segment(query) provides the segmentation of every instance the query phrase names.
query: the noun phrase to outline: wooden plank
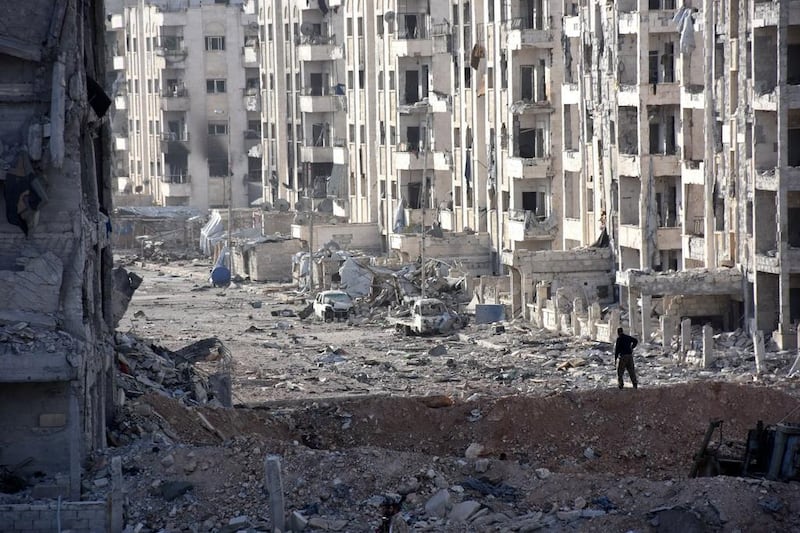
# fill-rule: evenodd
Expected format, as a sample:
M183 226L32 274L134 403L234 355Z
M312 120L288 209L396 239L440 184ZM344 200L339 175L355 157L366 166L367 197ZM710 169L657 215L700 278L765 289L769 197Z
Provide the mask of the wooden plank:
M25 60L38 62L41 61L42 52L40 47L15 38L0 36L0 54L5 54Z

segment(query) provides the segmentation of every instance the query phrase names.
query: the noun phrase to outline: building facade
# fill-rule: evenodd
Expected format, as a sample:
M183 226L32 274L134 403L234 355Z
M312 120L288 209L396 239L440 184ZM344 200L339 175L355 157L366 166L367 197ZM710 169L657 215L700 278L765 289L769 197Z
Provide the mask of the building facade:
M148 203L167 206L186 205L203 208L247 206L261 198L261 107L258 53L258 27L252 2L232 1L202 2L198 0L124 0L117 13L109 9L110 32L115 48L112 64L118 75L115 116L118 184L121 202Z

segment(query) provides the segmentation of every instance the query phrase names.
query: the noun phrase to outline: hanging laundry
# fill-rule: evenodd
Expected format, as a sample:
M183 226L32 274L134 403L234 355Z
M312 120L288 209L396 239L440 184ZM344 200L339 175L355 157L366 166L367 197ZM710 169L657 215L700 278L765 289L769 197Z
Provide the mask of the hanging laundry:
M319 8L323 15L323 16L328 14L329 8L328 8L326 0L318 0L318 2Z
M471 186L471 152L467 149L466 156L464 175L467 186L469 189Z
M690 54L695 47L694 36L694 30L693 9L683 4L677 11L673 17L672 21L676 24L680 37L679 46L682 54Z

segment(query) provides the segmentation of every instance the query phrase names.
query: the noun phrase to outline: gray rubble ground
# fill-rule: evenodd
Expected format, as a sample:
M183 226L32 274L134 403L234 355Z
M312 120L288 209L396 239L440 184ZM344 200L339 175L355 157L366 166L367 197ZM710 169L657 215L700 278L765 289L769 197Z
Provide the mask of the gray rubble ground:
M628 425L624 413L604 414L597 406L629 401L609 394L635 394L616 391L611 346L557 336L512 320L500 335L490 326L473 326L448 337L409 338L398 336L386 322L384 309L368 310L351 323L326 324L271 312L302 309L305 300L284 286L245 283L214 290L207 284L208 264L188 263L129 269L145 278L120 325L124 343L152 341L175 351L203 337L217 336L232 354L234 401L257 409L200 408L185 384L167 380L148 388L138 379L129 390L120 424L111 430L120 444L95 458L84 487L87 497L104 495L111 455L122 455L126 483L127 531L269 531L272 524L262 471L266 453L281 456L289 527L296 531L387 531L390 519L393 531L713 531L800 530L800 484L733 478L685 479L693 452L704 430L704 405L682 405L699 397L692 383L705 382L716 391L709 396L735 418L733 439L751 423L748 416L776 398L758 395L780 390L796 396L798 380L784 379L795 354L767 352L767 372L756 377L751 344L742 334L719 334L716 358L708 370L681 363L659 346L645 344L636 353L643 393L651 405L668 404L658 420L646 420L641 409ZM747 384L748 417L733 399L739 390L718 392L719 382ZM392 399L423 396L432 399L422 414L393 405ZM538 409L564 420L563 429L537 428L549 420L524 417ZM675 450L654 444L684 430L689 434ZM509 407L507 397L540 399L541 403ZM620 443L601 433L619 425L626 431ZM386 504L401 499L399 514L387 518ZM678 419L687 413L696 427L682 427ZM564 412L560 402L575 406L575 412ZM363 430L372 418L377 427Z

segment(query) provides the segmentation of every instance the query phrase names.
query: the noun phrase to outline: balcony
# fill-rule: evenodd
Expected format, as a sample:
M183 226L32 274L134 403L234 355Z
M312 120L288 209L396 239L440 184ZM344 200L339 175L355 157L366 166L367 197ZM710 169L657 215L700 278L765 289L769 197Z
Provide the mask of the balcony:
M543 114L552 113L554 110L552 103L548 100L543 100L535 101L532 99L521 98L523 99L518 99L508 107L513 115L536 114Z
M618 243L620 246L639 250L642 246L642 230L638 224L619 224L618 233Z
M656 236L657 246L659 250L682 250L682 229L679 227L659 227L657 229Z
M176 87L162 94L161 103L161 110L168 112L172 111L179 112L184 112L189 111L190 106L188 89L181 87Z
M552 48L553 44L552 31L548 28L544 28L542 22L538 28L533 21L527 17L517 17L503 22L503 28L506 34L505 39L507 49L513 51L528 47L539 48Z
M562 83L561 99L563 105L571 105L578 104L580 99L578 84L576 83Z
M191 179L189 175L185 174L179 174L177 175L168 175L160 177L161 190L164 197L186 197L191 196Z
M564 150L562 158L562 164L564 172L579 172L582 168L582 161L581 154L579 150Z
M665 105L679 105L681 101L681 88L679 84L675 82L660 82L655 84L641 84L640 89L645 104L650 106Z
M640 172L639 155L619 153L617 164L618 175L636 177L640 177Z
M347 160L347 151L345 139L333 139L332 145L328 143L324 143L320 146L302 146L300 157L302 162L307 163L330 163L342 165L346 164Z
M755 174L755 187L757 190L774 191L779 191L780 173L777 168L771 168L762 170L756 169Z
M619 13L618 26L620 34L639 34L639 12L628 12L626 13Z
M506 159L506 172L509 178L516 179L539 179L551 177L552 172L552 163L550 157L532 158L525 158L509 156Z
M507 226L509 239L514 242L529 241L553 240L556 236L558 231L558 223L556 217L552 215L537 214L532 211L524 210L510 210L508 214Z
M681 165L678 156L674 154L651 154L653 173L654 176L676 176L681 174Z
M243 63L245 68L259 68L258 51L258 47L250 45L252 46L243 46L242 51Z
M398 57L410 57L429 56L433 55L433 40L431 35L430 22L430 17L424 14L416 14L398 13L397 18L399 28L392 43L391 48L392 53Z
M120 30L125 28L124 20L122 14L112 14L108 19L106 23L106 29L111 31Z
M185 61L189 51L183 46L178 46L174 47L161 47L159 54L163 56L166 64L166 68L185 68Z
M112 62L112 66L113 70L125 70L126 60L125 62L125 57L121 55L113 56Z
M580 37L580 20L578 16L564 16L562 24L565 35L569 38L576 38Z
M425 227L429 227L433 225L433 223L437 221L437 209L416 209L406 208L405 211L406 223L408 227L415 227L423 224L423 213L424 215L424 223Z
M639 90L639 86L635 85L620 85L617 95L617 102L619 106L625 106L638 107L640 98Z
M776 2L773 2L754 2L754 14L752 24L752 28L760 28L774 26L778 26L779 12L780 5Z
M243 105L244 109L248 112L261 112L261 98L260 93L257 88L255 89L251 88L247 88L243 90Z
M434 151L427 151L424 149L415 150L407 143L399 143L393 156L396 170L432 170L451 171L451 158L449 153Z
M342 48L336 44L335 36L311 35L313 36L302 36L297 40L296 55L298 61L327 61L343 58L343 53Z
M681 171L681 179L684 184L703 185L705 184L704 166L704 161L694 160L683 160Z
M780 274L780 266L781 262L779 257L770 253L762 252L756 252L755 257L755 266L757 271L775 274Z
M675 23L673 22L674 10L652 10L647 13L646 18L647 29L649 33L672 33L676 31ZM717 30L724 34L724 30L721 30L718 26Z
M697 261L705 262L705 240L704 236L696 235L683 235L682 239L683 241L683 247L684 255L689 259Z
M705 93L702 85L688 85L690 86L681 87L680 92L680 103L683 108L694 109L703 109L705 106Z
M175 154L186 154L190 151L188 145L189 139L188 132L177 133L173 132L164 132L161 136L161 148L164 153Z
M753 109L757 111L777 111L777 90L773 87L770 91L759 94L754 90L752 105Z
M331 93L326 95L302 95L298 97L298 106L301 113L325 113L342 111L346 111L346 96L338 96Z
M114 149L117 151L128 151L128 141L127 137L114 137Z
M118 111L122 111L127 110L127 100L126 96L115 96L114 101L114 108Z

